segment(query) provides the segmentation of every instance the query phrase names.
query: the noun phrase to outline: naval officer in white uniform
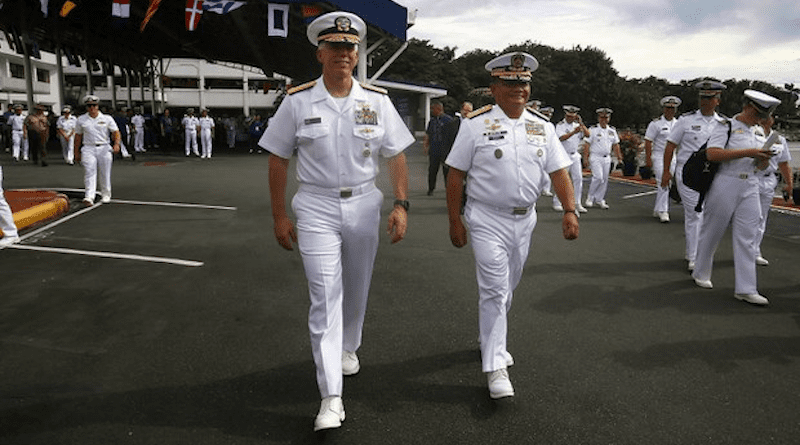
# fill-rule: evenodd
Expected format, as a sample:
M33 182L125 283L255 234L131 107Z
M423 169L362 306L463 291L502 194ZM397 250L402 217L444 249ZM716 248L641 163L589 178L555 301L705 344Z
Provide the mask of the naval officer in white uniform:
M598 118L598 123L589 129L589 136L584 139L584 156L591 168L592 178L586 200L585 207L591 207L596 203L602 209L608 209L609 207L605 199L608 185L611 167L611 157L612 150L617 158L622 161L619 136L615 128L609 125L612 112L610 108L604 107L596 110Z
M771 147L761 149L767 139L764 130L759 124L770 115L781 101L760 91L745 90L743 110L731 119L731 130L729 139L727 126L716 126L708 143L707 156L708 160L720 163L719 169L705 198L695 267L692 275L697 285L704 288L713 288L711 279L715 250L730 225L733 241L735 285L734 298L756 305L767 305L769 300L757 291L756 256L756 240L761 219L761 208L759 194L759 179L773 154Z
M645 139L646 165L653 170L657 187L657 192L653 212L654 217L659 217L661 224L670 222L669 213L669 186L662 185L662 179L664 171L673 172L675 167L673 159L672 164L664 164L664 153L668 137L677 121L676 114L678 108L682 102L680 98L673 96L666 96L659 101L663 109L663 115L650 122L646 130Z
M357 373L361 367L356 352L361 344L363 323L379 237L380 211L385 196L374 184L380 162L379 156L387 158L395 199L388 220L388 231L393 243L405 237L409 204L407 200L408 174L404 150L415 141L385 91L378 88L359 84L351 74L358 61L357 45L365 39L366 25L357 15L344 12L332 12L319 17L308 26L307 35L312 44L318 45L317 58L322 65L322 76L315 81L292 89L283 101L258 144L270 152L269 167L270 192L276 239L285 248L292 251L294 242L298 243L308 282L311 304L308 321L313 355L317 370L317 381L322 400L314 425L315 430L338 428L345 417L342 399L343 376ZM296 233L285 207L285 193L288 164L296 146L297 150L296 176L300 186L291 203L297 222Z
M121 134L117 125L112 117L99 111L99 97L92 95L86 95L83 101L87 109L87 113L79 116L75 129L75 160L84 166L84 175L85 195L83 201L84 205L93 205L96 194L97 184L99 176L102 203L108 203L111 199L111 170L113 159L113 153L120 153ZM113 147L109 140L109 136L113 141Z
M585 137L589 137L589 130L583 123L581 116L579 114L580 108L573 105L564 105L563 109L565 113L565 117L555 126L556 132L562 145L572 161L569 171L573 186L576 209L581 213L588 212L581 202L583 181L582 170L582 157L580 151L581 143ZM553 196L553 209L557 211L563 211L563 207L557 195Z
M493 77L491 90L497 105L483 107L470 114L462 124L446 162L451 167L448 179L447 198L451 243L460 248L467 244L467 231L460 214L464 180L467 179L467 201L464 213L475 257L479 297L479 324L483 372L486 373L490 398L513 397L514 391L507 370L514 360L507 350L507 315L529 251L531 236L537 221L535 204L542 191L543 177L548 174L564 207L563 236L567 239L577 239L579 227L572 186L567 169L572 163L561 144L553 126L543 117L525 107L529 95L531 74L538 66L536 59L527 53L516 52L500 56L487 63L485 67Z
M684 114L673 128L668 138L664 153L663 165L670 165L674 156L676 166L674 177L684 210L685 252L685 258L688 262L688 271L694 270L700 227L704 212L694 211L699 199L699 193L683 184L683 167L691 155L699 150L709 139L714 129L718 126L722 126L727 130L726 119L715 111L720 102L722 91L727 88L723 83L712 80L704 80L696 83L694 87L698 89L700 107L696 112ZM661 183L661 187L668 187L673 174L668 170L663 172Z

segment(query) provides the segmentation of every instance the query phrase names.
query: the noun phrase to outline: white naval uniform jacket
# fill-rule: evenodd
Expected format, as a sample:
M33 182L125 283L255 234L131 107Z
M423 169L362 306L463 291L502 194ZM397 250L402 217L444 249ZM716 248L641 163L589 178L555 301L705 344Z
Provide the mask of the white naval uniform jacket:
M325 88L323 80L319 79L296 88L285 98L259 141L259 146L284 159L291 158L294 147L298 149L296 176L300 183L327 188L342 188L360 185L374 180L379 171L379 155L388 158L399 154L414 142L413 137L384 90L360 85L354 78L352 89L341 107Z
M582 141L583 141L584 135L582 131L579 131L561 142L561 143L568 154L572 155L578 152ZM560 137L571 132L580 125L576 120L571 123L566 122L566 120L562 120L555 126L557 135Z
M651 152L653 157L660 156L662 159L664 153L668 138L677 122L678 122L678 118L676 117L671 120L667 120L663 115L652 121L648 125L644 139L652 142L652 150Z
M88 147L107 145L111 145L110 134L119 131L118 126L111 116L98 111L98 116L93 118L87 113L80 116L77 121L74 133L82 135L82 145Z
M611 154L613 145L620 143L620 140L617 132L615 128L609 125L605 128L603 128L598 124L589 128L590 133L589 137L585 139L589 144L589 156L599 157L608 156Z
M526 110L518 119L509 119L499 106L494 106L486 112L473 114L469 119L463 121L446 162L451 167L467 172L467 194L470 198L492 206L506 208L533 206L540 194L543 176L569 166L572 162L560 142L552 124Z
M691 154L699 150L701 146L707 142L713 131L719 125L723 125L727 135L727 125L724 125L725 119L715 112L712 116L703 116L700 110L696 110L695 112L682 115L673 128L666 140L679 146L676 157L678 166L683 166Z

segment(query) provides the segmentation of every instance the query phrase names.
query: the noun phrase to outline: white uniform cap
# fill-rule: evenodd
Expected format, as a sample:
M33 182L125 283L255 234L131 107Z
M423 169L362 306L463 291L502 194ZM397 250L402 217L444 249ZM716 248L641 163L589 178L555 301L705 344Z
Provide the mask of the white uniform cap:
M605 107L601 107L603 108L598 108L596 111L597 114L606 114L610 115L614 112L613 111L611 108Z
M763 113L767 113L771 114L781 102L779 99L759 91L749 89L744 92L745 97Z
M576 113L580 111L580 108L576 106L572 105L565 105L561 108L567 113L572 114Z
M344 43L356 45L362 41L366 36L367 28L365 23L361 18L354 14L341 11L334 11L320 16L313 21L307 28L307 36L309 40L313 45L318 46L320 42Z
M682 101L681 99L675 96L666 96L660 100L660 103L662 107L676 107L676 108L681 105Z
M65 105L62 109L62 113L71 112L72 109L71 108L69 105Z
M514 52L499 56L486 63L485 69L490 72L493 77L497 77L503 80L529 82L531 79L531 73L537 69L539 65L537 60L531 55L523 52Z
M100 99L96 96L91 94L89 95L84 96L83 101L84 104L98 104Z

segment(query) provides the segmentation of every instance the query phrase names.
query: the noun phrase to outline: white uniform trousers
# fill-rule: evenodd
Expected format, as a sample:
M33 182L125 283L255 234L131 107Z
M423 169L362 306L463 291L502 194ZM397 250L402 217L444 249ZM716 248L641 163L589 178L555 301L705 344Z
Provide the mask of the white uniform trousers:
M695 267L692 277L699 280L711 280L714 254L730 223L732 229L735 279L735 293L746 294L757 293L756 259L755 242L761 217L758 188L758 180L752 173L745 179L718 173L715 177L710 189L705 198L703 208L704 215L700 231Z
M761 208L761 223L755 239L756 256L761 256L761 251L760 247L766 230L767 221L769 213L773 200L776 188L778 184L778 179L774 173L770 173L769 175L757 174L759 179L759 196Z
M469 230L471 244L475 258L477 282L479 291L479 324L483 373L506 368L509 355L507 351L507 316L512 304L513 293L520 281L530 247L531 237L537 221L537 215L533 207L524 215L513 215L510 209L504 210L491 207L469 198L465 211L465 217Z
M23 138L24 134L22 130L13 130L12 133L12 152L14 159L19 160L22 151L24 161L28 159L29 150L28 145L28 140Z
M695 208L699 199L699 193L683 184L682 175L683 164L676 164L676 174L675 179L684 211L685 251L685 259L689 261L695 261L697 252L697 248L701 224L705 212L696 212Z
M197 130L195 129L188 130L188 128L185 132L185 153L187 157L190 153L190 149L195 155L199 156L198 148L197 135Z
M71 165L74 161L74 141L75 135L73 134L66 139L59 135L58 138L61 144L62 148L62 155L65 161Z
M348 198L330 194L322 194L310 186L302 185L292 200L292 207L297 219L298 243L309 287L310 303L308 322L313 357L316 365L318 386L322 398L342 395L343 380L341 363L343 350L356 351L361 344L363 324L379 237L380 211L384 195L372 182L362 187L361 192Z
M94 202L97 191L97 187L98 177L102 197L111 198L111 170L113 158L113 153L110 145L105 144L103 145L83 145L81 148L81 163L84 168L85 199Z
M592 175L590 186L587 196L587 201L593 203L597 203L605 199L610 173L611 159L610 155L598 156L590 154L589 158Z
M145 132L144 127L135 127L134 140L134 144L133 142L135 152L140 152L144 151L144 140Z
M567 168L572 181L574 192L575 205L582 204L581 198L582 194L583 179L582 172L582 157L580 153L576 153L569 155L573 163ZM559 206L562 204L556 194L553 194L553 206Z
M0 166L0 231L1 229L4 237L14 237L18 236L18 231L13 219L13 214L9 205L4 196L2 183L3 179L3 175L2 166Z
M657 192L653 212L669 212L669 187L665 188L660 186L664 170L664 166L663 151L661 152L653 152L651 157L652 167L656 182ZM673 157L670 167L670 171L674 174L676 163L675 157Z
M212 135L210 129L201 129L200 137L201 141L202 157L210 158L212 153Z

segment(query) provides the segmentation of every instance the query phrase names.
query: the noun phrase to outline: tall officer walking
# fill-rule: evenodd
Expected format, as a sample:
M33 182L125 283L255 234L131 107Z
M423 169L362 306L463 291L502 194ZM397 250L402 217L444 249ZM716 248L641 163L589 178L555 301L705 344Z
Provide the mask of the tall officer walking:
M344 12L332 12L316 18L308 27L307 35L312 44L318 45L316 56L322 67L322 77L290 90L259 142L260 146L269 151L269 183L275 234L280 246L293 251L293 242L297 242L303 261L310 294L309 327L313 356L317 370L317 381L322 400L314 425L315 430L339 427L345 416L342 398L343 376L358 373L360 365L356 352L361 343L363 323L379 237L380 211L384 195L375 185L379 164L379 155L387 158L396 200L388 220L388 231L393 243L404 239L407 226L407 202L408 173L404 150L415 141L385 91L374 87L361 85L351 76L358 59L357 45L366 37L366 25L357 15ZM288 164L297 147L297 178L301 185L291 204L298 223L296 233L285 207L285 198Z
M663 185L661 181L665 171L670 172L675 167L671 164L664 164L664 153L668 137L677 121L676 114L678 106L682 103L681 99L675 96L666 96L659 101L663 109L663 115L651 121L647 128L645 136L646 166L652 167L658 187L654 206L653 215L659 219L662 224L670 222L669 213L669 184Z
M114 119L110 116L99 111L99 97L92 95L86 95L83 100L88 112L79 117L75 129L76 136L75 143L75 160L84 166L84 175L85 195L83 201L84 205L93 206L96 194L97 184L99 176L102 203L108 203L111 199L111 170L113 159L113 153L120 153L121 134ZM113 139L113 143L109 143L109 136Z

